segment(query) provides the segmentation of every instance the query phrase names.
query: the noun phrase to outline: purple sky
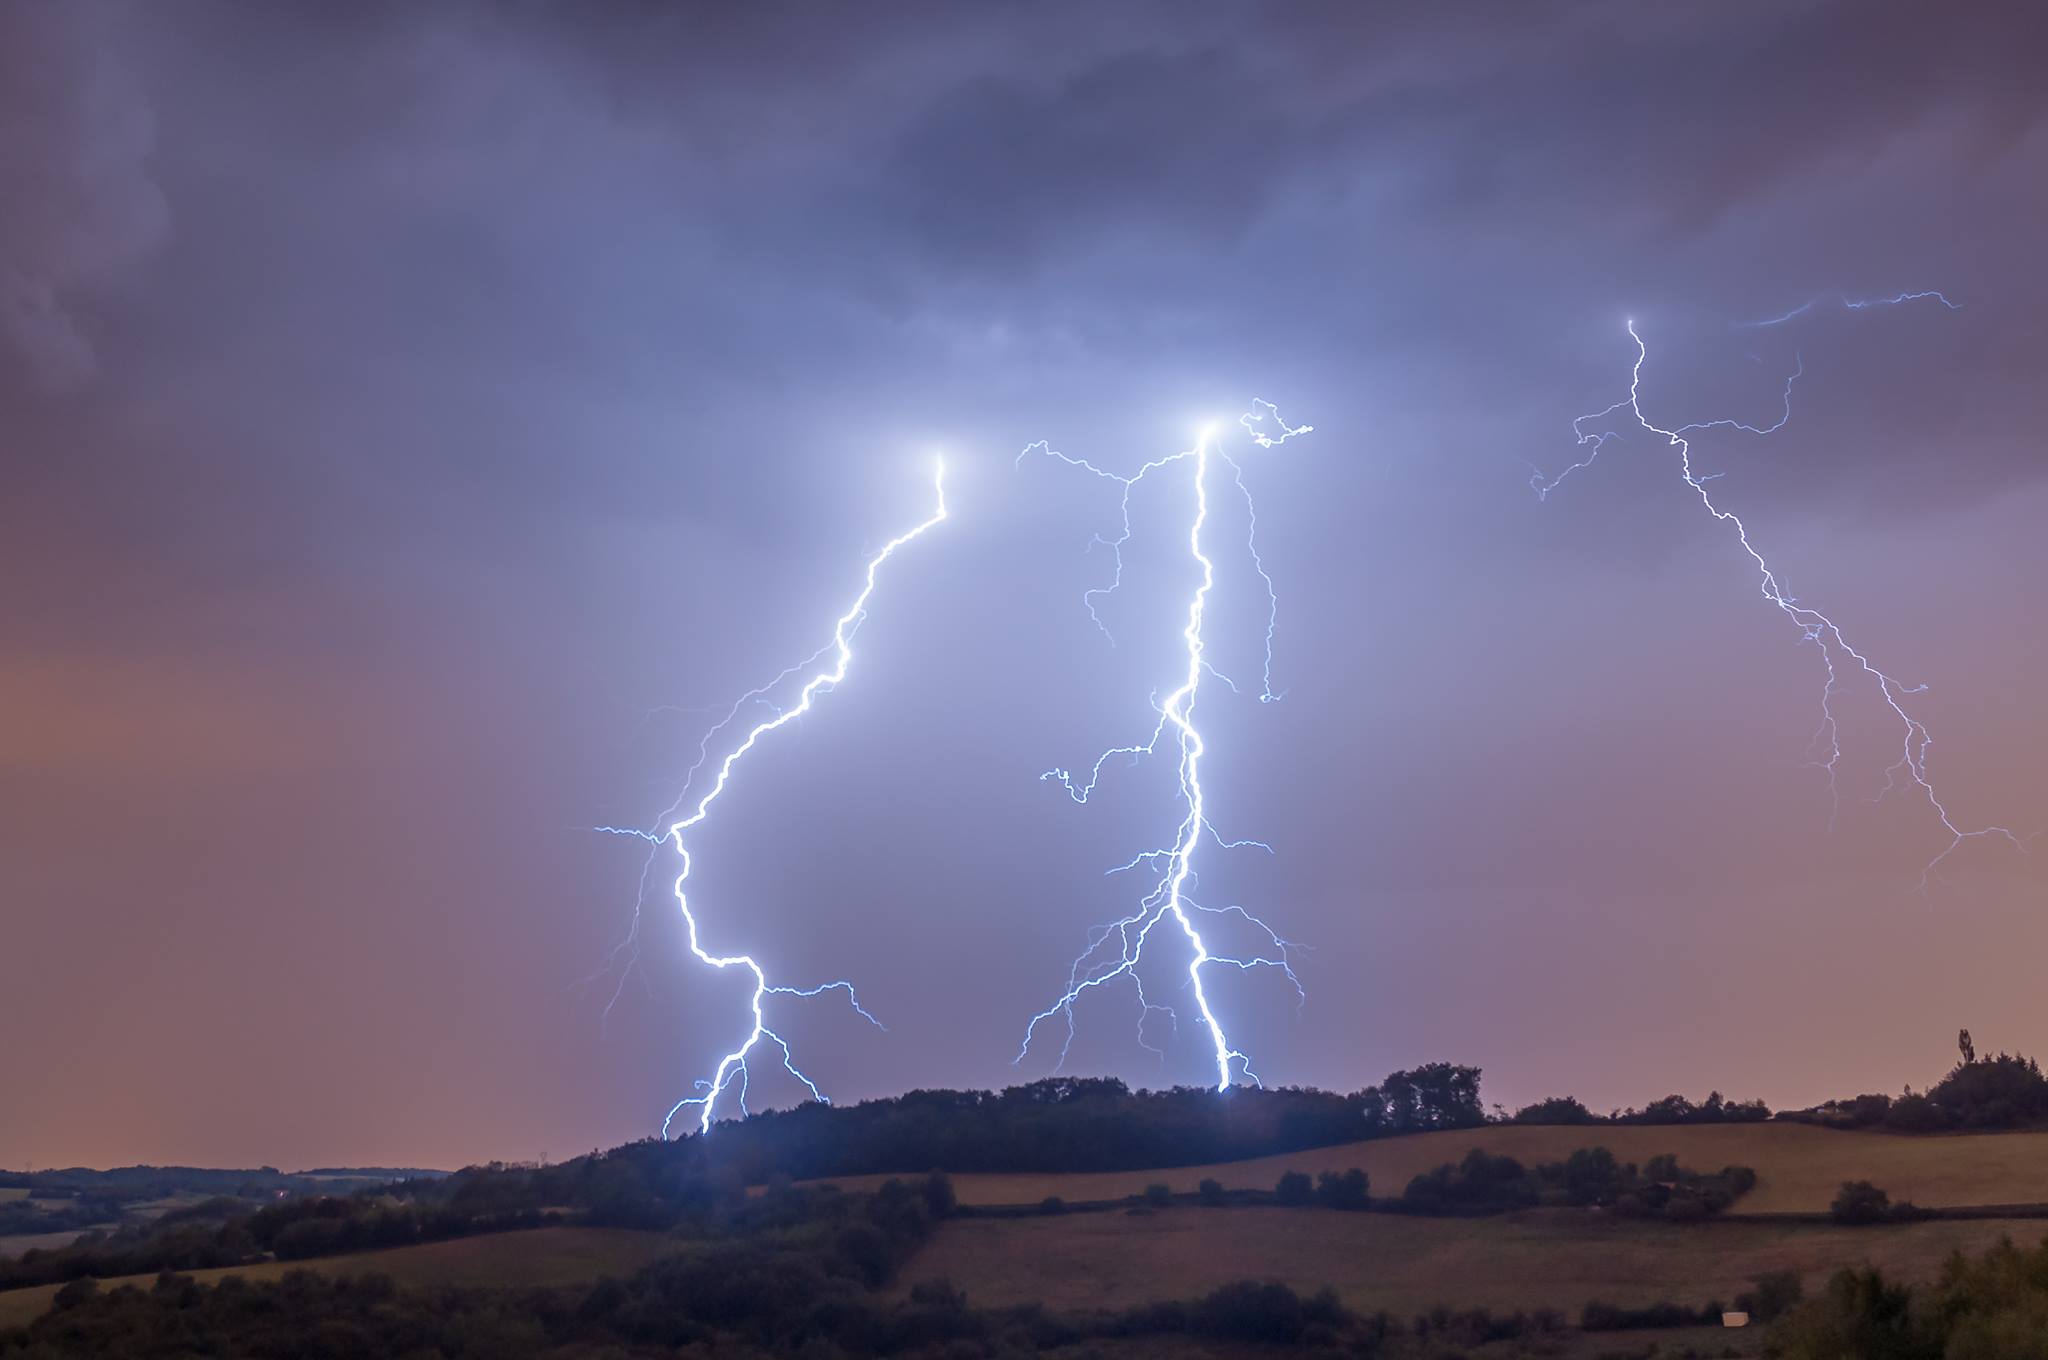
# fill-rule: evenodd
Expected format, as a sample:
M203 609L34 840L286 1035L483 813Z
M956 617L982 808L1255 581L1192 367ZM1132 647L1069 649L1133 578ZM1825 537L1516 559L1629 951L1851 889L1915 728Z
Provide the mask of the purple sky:
M887 1034L824 999L777 1008L813 1076L837 1098L1044 1076L1055 1050L1009 1066L1025 1018L1055 995L1087 930L1130 900L1099 872L1171 831L1162 771L1129 777L1080 810L1035 777L1139 733L1176 675L1185 497L1143 497L1112 649L1081 606L1116 510L1104 484L1014 455L1034 439L1126 471L1261 396L1318 432L1246 462L1281 603L1274 704L1212 698L1210 788L1218 823L1277 852L1214 858L1203 885L1304 943L1305 1009L1273 975L1218 978L1219 1007L1267 1080L1349 1089L1434 1057L1483 1064L1491 1100L1574 1092L1598 1108L1711 1087L1784 1105L1931 1080L1968 1024L1983 1048L2043 1048L2044 854L1972 843L1922 895L1919 869L1946 839L1922 802L1871 803L1896 742L1867 689L1846 693L1841 817L1806 758L1822 671L1653 439L1629 440L1540 503L1528 471L1572 462L1571 419L1626 395L1633 316L1651 347L1643 397L1659 419L1774 418L1782 375L1803 355L1794 421L1772 440L1709 437L1695 454L1794 588L1921 694L1936 776L1960 824L2048 828L2043 450L2048 141L2039 16L1902 3L1447 8L912 5L796 12L660 5L0 4L0 979L0 1162L425 1163L563 1155L645 1134L743 1030L743 987L691 964L659 888L617 1007L607 957L630 923L642 848L587 828L654 821L718 706L819 646L875 546L925 513L931 450L948 453L954 513L882 580L849 682L748 764L696 844L698 902L713 948L755 951L790 983L850 977ZM1130 992L1089 1002L1070 1066L1162 1085L1208 1071L1187 1028L1161 1061L1137 1046ZM1227 562L1211 625L1219 658L1255 667L1263 607L1242 561ZM1805 302L1933 288L1963 305L1814 313L1768 331L1731 327Z

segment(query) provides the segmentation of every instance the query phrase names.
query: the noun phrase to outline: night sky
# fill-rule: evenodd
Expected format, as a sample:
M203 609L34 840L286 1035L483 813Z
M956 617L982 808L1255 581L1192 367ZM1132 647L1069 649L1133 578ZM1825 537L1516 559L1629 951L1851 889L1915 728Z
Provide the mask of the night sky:
M2044 1047L2047 848L1970 843L1917 889L1946 837L1922 801L1873 802L1898 745L1867 687L1846 690L1840 817L1808 755L1823 671L1654 439L1619 442L1544 503L1528 479L1578 458L1570 421L1627 395L1631 316L1651 349L1642 394L1655 417L1775 419L1784 375L1803 359L1792 422L1771 440L1709 436L1695 454L1800 594L1922 694L1933 772L1960 824L2048 828L2044 395L2048 114L2041 17L1997 4L891 6L0 4L0 1163L431 1164L567 1155L645 1135L744 1029L744 985L691 964L659 882L625 983L607 960L630 926L645 847L589 828L654 824L724 703L825 643L870 551L927 512L931 455L946 452L953 514L883 574L848 683L752 758L696 844L698 904L713 948L755 951L788 983L851 978L886 1034L827 998L778 1004L777 1019L827 1093L843 1099L1046 1076L1058 1044L1010 1067L1025 1019L1057 994L1086 932L1133 896L1101 871L1171 834L1170 773L1122 775L1084 810L1036 777L1143 733L1179 662L1186 484L1138 497L1128 586L1093 629L1081 593L1104 578L1115 488L1016 452L1034 440L1127 472L1262 396L1317 433L1244 459L1280 600L1273 705L1204 690L1215 819L1275 849L1208 860L1204 897L1247 905L1303 944L1304 1008L1276 975L1215 976L1218 1007L1266 1080L1352 1090L1415 1061L1480 1063L1492 1101L1573 1092L1597 1108L1713 1088L1786 1106L1935 1079L1967 1024L1983 1049ZM1186 1026L1160 1059L1137 1045L1135 996L1108 988L1085 1005L1069 1069L1167 1085L1211 1072ZM1224 669L1256 672L1264 605L1245 561L1225 554L1210 628ZM1926 289L1957 301L1849 312L1837 301ZM1737 327L1817 299L1787 326Z

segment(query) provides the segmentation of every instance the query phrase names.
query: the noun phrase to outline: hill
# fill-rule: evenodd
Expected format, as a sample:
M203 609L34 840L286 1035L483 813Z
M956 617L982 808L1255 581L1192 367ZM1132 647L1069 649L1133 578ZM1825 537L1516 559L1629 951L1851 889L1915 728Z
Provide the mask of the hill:
M190 1272L192 1278L207 1285L232 1275L251 1280L275 1280L296 1269L308 1269L333 1278L378 1272L410 1286L517 1287L590 1283L604 1276L626 1276L677 1248L662 1234L629 1230L565 1226L494 1234L302 1261L276 1261ZM0 1291L0 1329L24 1325L48 1310L59 1285ZM139 1275L104 1280L107 1290L129 1283L147 1289L156 1277Z
M1271 1189L1283 1171L1366 1170L1377 1194L1396 1195L1409 1179L1479 1148L1530 1163L1561 1160L1576 1148L1604 1146L1624 1160L1644 1161L1666 1152L1693 1166L1747 1165L1758 1172L1758 1185L1736 1206L1741 1214L1823 1213L1844 1180L1870 1180L1900 1199L1935 1208L2048 1204L2048 1131L1922 1136L1836 1130L1794 1122L1686 1126L1600 1125L1551 1126L1503 1125L1397 1136L1223 1163L1145 1171L1088 1173L956 1174L952 1178L961 1203L971 1205L1030 1205L1054 1195L1073 1202L1121 1198L1140 1193L1148 1184L1165 1183L1177 1192L1189 1192L1211 1177L1230 1189ZM831 1182L852 1190L878 1183L882 1177L838 1177Z

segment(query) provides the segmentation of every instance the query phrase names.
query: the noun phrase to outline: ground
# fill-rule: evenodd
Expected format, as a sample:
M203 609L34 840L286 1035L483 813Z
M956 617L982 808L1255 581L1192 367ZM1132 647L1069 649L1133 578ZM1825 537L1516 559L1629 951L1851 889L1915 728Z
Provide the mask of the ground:
M1968 1220L1856 1229L1809 1223L1712 1223L1684 1226L1654 1221L1622 1220L1581 1210L1540 1210L1493 1218L1457 1219L1267 1207L1176 1207L1151 1213L1105 1212L1012 1219L960 1219L947 1223L905 1272L900 1291L925 1278L948 1277L977 1304L999 1306L1038 1301L1052 1308L1122 1308L1148 1301L1189 1298L1236 1279L1278 1279L1306 1293L1328 1284L1356 1311L1389 1310L1405 1318L1438 1304L1508 1311L1551 1307L1576 1320L1580 1307L1596 1299L1633 1307L1668 1299L1694 1306L1716 1299L1730 1302L1760 1270L1793 1269L1815 1285L1836 1269L1869 1261L1897 1278L1928 1279L1952 1250L1978 1251L2006 1235L2030 1244L2048 1235L2048 1223L2038 1220Z
M1091 1174L959 1174L953 1178L963 1204L1034 1204L1053 1194L1070 1201L1122 1198L1158 1181L1185 1192L1212 1176L1228 1188L1271 1189L1283 1171L1367 1170L1375 1195L1397 1195L1409 1179L1478 1147L1533 1163L1560 1160L1576 1147L1607 1146L1622 1160L1641 1162L1661 1153L1676 1153L1683 1164L1707 1172L1728 1164L1752 1166L1759 1174L1758 1186L1736 1206L1743 1213L1824 1212L1844 1180L1871 1180L1894 1198L1932 1207L2048 1203L2048 1132L1917 1137L1837 1131L1789 1122L1714 1126L1505 1126L1377 1140L1225 1164L1162 1170ZM886 1177L835 1178L849 1188L878 1183Z
M1558 1309L1574 1321L1585 1302L1730 1301L1761 1270L1794 1269L1813 1287L1841 1266L1871 1262L1900 1279L1929 1279L1952 1250L1978 1251L2006 1235L2029 1245L2048 1235L2048 1219L1953 1220L1860 1229L1751 1216L1823 1212L1844 1179L1866 1179L1929 1208L2048 1203L2048 1132L1916 1138L1775 1124L1696 1127L1499 1127L1380 1140L1215 1166L1089 1175L958 1175L954 1182L963 1204L1037 1204L1051 1194L1072 1202L1127 1197L1158 1181L1186 1192L1208 1177L1232 1188L1270 1189L1283 1171L1367 1169L1377 1194L1397 1194L1409 1177L1481 1147L1532 1163L1560 1159L1576 1147L1603 1145L1634 1162L1668 1151L1702 1171L1738 1163L1758 1170L1759 1186L1736 1206L1743 1218L1692 1225L1621 1219L1587 1210L1540 1210L1487 1219L1440 1219L1256 1206L955 1219L912 1261L896 1289L943 1275L988 1307L1032 1300L1052 1307L1119 1308L1154 1299L1187 1299L1233 1279L1280 1279L1306 1292L1329 1284L1353 1308L1410 1315L1433 1306ZM671 1248L663 1235L558 1226L302 1263L325 1272L380 1271L411 1283L499 1285L575 1282L630 1272ZM1720 1332L1570 1335L1563 1356L1640 1352L1654 1339L1666 1354L1754 1349L1759 1331ZM0 1327L27 1320L47 1308L54 1287L0 1293ZM1092 1348L1105 1357L1202 1356L1199 1344L1164 1341ZM268 1263L198 1276L276 1277L301 1263ZM884 1178L841 1178L851 1187Z
M525 1286L585 1283L607 1275L627 1276L675 1247L665 1234L582 1227L552 1227L480 1236L300 1262L267 1262L256 1265L190 1272L198 1281L211 1282L232 1274L258 1280L275 1278L302 1267L328 1274L386 1273L402 1283L432 1286ZM0 1328L25 1324L46 1311L57 1285L0 1292ZM155 1276L138 1276L102 1281L103 1289L130 1282L148 1288Z

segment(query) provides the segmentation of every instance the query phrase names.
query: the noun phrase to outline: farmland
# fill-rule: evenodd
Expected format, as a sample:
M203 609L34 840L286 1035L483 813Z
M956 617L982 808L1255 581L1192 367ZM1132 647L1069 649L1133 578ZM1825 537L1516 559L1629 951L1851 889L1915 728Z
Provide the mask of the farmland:
M375 1273L387 1274L401 1283L421 1286L506 1287L586 1283L607 1275L627 1275L676 1248L663 1234L583 1227L552 1227L526 1231L508 1232L304 1261L268 1261L253 1265L189 1272L198 1281L211 1283L231 1275L253 1280L275 1280L297 1268L334 1276ZM56 1285L0 1292L0 1328L24 1324L48 1310ZM107 1289L126 1283L148 1287L151 1275L102 1281Z
M1952 1250L1978 1251L2006 1235L2029 1245L2048 1235L2048 1223L2026 1220L1939 1221L1866 1230L1807 1223L1712 1222L1688 1226L1599 1216L1573 1210L1538 1210L1496 1218L1433 1218L1264 1207L1203 1208L1189 1206L1136 1214L1118 1212L950 1221L912 1263L899 1288L942 1276L982 1306L1002 1306L1037 1301L1050 1308L1114 1308L1197 1295L1238 1279L1276 1279L1306 1293L1330 1285L1348 1307L1367 1312L1386 1309L1404 1317L1440 1304L1507 1311L1552 1307L1571 1315L1594 1298L1634 1308L1667 1299L1694 1306L1735 1297L1761 1271L1793 1269L1814 1284L1841 1267L1872 1262L1899 1279L1926 1279Z
M1409 1179L1477 1148L1532 1164L1560 1160L1579 1147L1605 1146L1623 1160L1639 1161L1674 1152L1682 1163L1703 1170L1742 1164L1758 1171L1758 1185L1736 1206L1742 1214L1824 1213L1843 1180L1871 1180L1899 1199L1934 1208L2048 1203L2048 1133L2028 1132L1920 1137L1830 1130L1803 1124L1777 1122L1698 1126L1492 1126L1452 1132L1415 1134L1228 1163L1144 1171L1070 1174L961 1174L953 1178L962 1204L1034 1204L1051 1195L1075 1202L1126 1197L1161 1182L1187 1193L1211 1177L1230 1189L1269 1189L1286 1170L1365 1169L1377 1195L1397 1195ZM834 1178L848 1189L879 1183L883 1177Z

